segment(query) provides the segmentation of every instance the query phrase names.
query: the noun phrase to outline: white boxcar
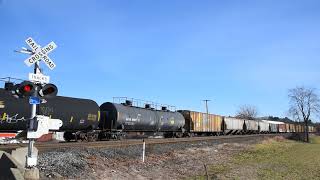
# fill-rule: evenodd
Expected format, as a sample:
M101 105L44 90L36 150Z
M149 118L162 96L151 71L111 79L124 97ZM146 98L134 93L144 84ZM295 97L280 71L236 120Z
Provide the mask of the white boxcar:
M260 132L269 132L269 123L264 121L258 121L260 128Z
M243 128L244 120L236 118L230 117L224 117L224 121L226 125L226 130L243 130Z
M258 122L254 120L245 120L245 123L247 127L247 130L252 130L257 131L258 129Z

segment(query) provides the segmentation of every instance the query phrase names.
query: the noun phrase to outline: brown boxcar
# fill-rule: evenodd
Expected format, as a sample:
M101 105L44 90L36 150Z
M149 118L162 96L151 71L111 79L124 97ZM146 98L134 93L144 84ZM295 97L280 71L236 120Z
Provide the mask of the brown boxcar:
M285 123L286 125L286 132L290 132L290 124L289 123Z
M314 132L314 127L313 126L309 126L309 132L313 132L312 133Z
M289 124L290 132L296 132L295 127L295 125L293 124Z
M211 114L208 115L208 119L206 113L204 113L186 110L181 110L183 111L179 111L184 117L186 122L185 123L185 129L190 132L197 132L201 133L212 132L222 132L221 123L222 125L222 116Z
M295 125L296 132L299 132L297 133L301 132L301 126L298 124Z
M304 126L300 124L297 124L296 127L296 132L302 133L303 131L304 133Z
M284 122L283 124L279 124L278 126L279 128L279 132L286 132L286 125Z

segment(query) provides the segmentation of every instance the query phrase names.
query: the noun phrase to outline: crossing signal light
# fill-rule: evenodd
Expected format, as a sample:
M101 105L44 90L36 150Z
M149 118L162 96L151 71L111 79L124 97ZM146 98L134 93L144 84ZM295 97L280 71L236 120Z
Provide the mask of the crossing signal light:
M27 96L29 96L33 95L34 91L35 93L35 87L36 85L29 81L23 81L22 83L16 86L16 90L15 91L18 96L22 97Z
M57 95L58 91L57 87L53 84L47 84L45 85L40 89L39 94L40 97L53 97Z
M48 98L56 96L58 92L56 85L52 84L48 84L42 85L33 83L29 81L23 81L22 83L18 84L14 84L10 82L6 82L5 86L5 90L10 91L11 91L12 95L17 98L22 98L32 96L38 96L41 98Z

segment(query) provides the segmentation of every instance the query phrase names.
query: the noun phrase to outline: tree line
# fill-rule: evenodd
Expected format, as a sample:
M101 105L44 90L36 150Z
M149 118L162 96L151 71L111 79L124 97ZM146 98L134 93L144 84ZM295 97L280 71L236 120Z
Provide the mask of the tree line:
M288 90L289 107L288 114L293 118L291 119L287 117L282 118L270 116L261 118L258 118L258 107L251 105L244 105L240 106L236 114L236 118L249 119L266 119L274 121L279 121L287 123L292 123L296 122L303 123L305 127L304 138L304 142L310 142L309 137L309 126L314 125L320 128L320 123L313 123L310 118L317 118L320 114L320 101L319 96L314 88L309 88L302 86L299 87L293 88Z

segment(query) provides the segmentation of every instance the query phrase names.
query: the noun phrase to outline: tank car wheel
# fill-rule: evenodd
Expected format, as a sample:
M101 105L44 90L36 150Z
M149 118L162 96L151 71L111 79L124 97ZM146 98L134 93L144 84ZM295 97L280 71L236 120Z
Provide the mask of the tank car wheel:
M98 136L98 134L96 132L93 137L93 140L96 141L99 139Z
M184 133L184 136L187 137L191 137L191 134L189 133Z
M87 138L88 142L92 142L98 140L98 134L94 133L90 134L92 133L88 133Z
M63 136L64 136L64 140L67 142L69 142L74 139L77 138L72 134L74 133L69 132L65 132Z
M177 132L176 134L175 132L175 137L180 138L184 137L183 136L183 133L179 132Z
M123 136L119 135L117 136L117 140L123 140Z

